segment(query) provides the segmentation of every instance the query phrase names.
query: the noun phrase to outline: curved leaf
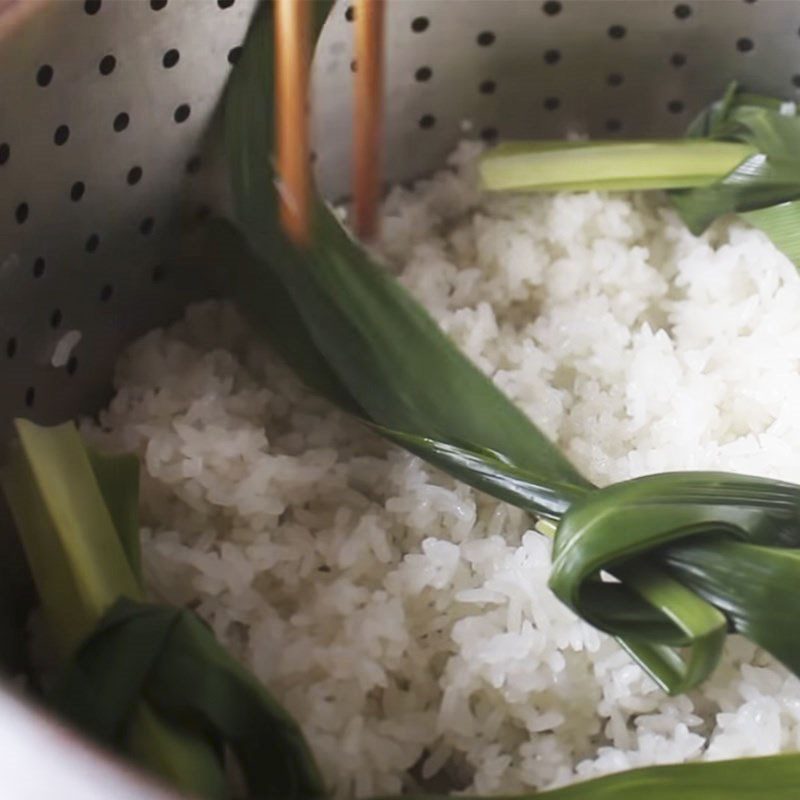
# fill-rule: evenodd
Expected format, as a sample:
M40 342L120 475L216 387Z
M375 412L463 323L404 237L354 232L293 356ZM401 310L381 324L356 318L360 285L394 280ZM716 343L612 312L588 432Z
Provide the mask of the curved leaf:
M238 222L258 259L241 267L251 272L238 277L248 296L247 308L268 309L271 303L262 271L269 270L281 281L316 348L369 419L382 427L457 445L461 442L473 442L504 455L520 469L532 471L581 490L589 488L589 484L532 423L476 367L469 362L410 295L351 238L331 210L320 201L315 205L311 247L299 250L279 229L276 191L271 166L273 127L269 88L272 77L272 32L267 11L261 13L251 28L245 51L233 74L226 100L226 140Z
M645 800L756 800L796 800L800 783L800 756L793 754L766 757L649 767L625 771L547 791L524 795L494 797L493 800ZM411 794L404 796L404 800L446 800L447 795L427 795ZM387 797L373 800L389 800ZM490 800L476 797L475 800Z
M259 683L218 644L208 629L191 612L122 599L109 610L90 637L81 645L53 694L55 708L100 740L124 745L129 727L142 697L161 715L203 732L219 753L216 776L208 772L206 779L225 786L221 762L224 744L230 747L238 757L252 799L310 800L325 796L325 788L311 753L298 726ZM208 785L202 792L208 797Z
M775 98L763 97L742 92L732 83L722 100L708 109L689 127L688 136L722 142L737 142L752 146L757 152L712 186L671 192L669 196L692 233L699 234L715 219L728 213L751 211L800 198L800 119L792 109Z
M800 639L785 626L773 626L768 622L773 611L770 593L779 592L785 597L787 617L800 611L796 590L800 582L800 555L790 549L800 544L800 486L733 474L695 472L648 476L599 490L574 505L563 517L556 531L550 586L559 598L594 625L615 635L669 692L683 691L705 678L715 667L727 628L743 633L794 669L800 668ZM637 620L656 609L660 611L661 623L644 633ZM632 619L617 616L621 595L632 612ZM601 581L602 571L621 579L621 585ZM674 648L690 646L686 660ZM667 566L673 576L672 582L663 576Z

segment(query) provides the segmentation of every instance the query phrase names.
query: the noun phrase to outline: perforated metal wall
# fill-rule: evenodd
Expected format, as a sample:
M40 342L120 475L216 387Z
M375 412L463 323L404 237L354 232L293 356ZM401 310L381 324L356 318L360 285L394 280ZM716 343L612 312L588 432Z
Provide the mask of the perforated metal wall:
M0 29L0 181L0 439L11 416L22 412L50 422L93 407L104 398L115 354L133 336L174 314L201 284L204 263L168 268L170 248L184 228L224 197L223 177L201 153L201 139L220 97L257 0L40 0L38 7L15 26ZM385 172L388 180L405 180L433 170L462 136L560 136L569 130L599 136L661 136L680 132L696 111L735 78L754 89L794 98L800 91L800 2L796 0L698 0L688 3L647 0L389 0ZM318 177L332 198L348 193L350 157L353 11L347 2L338 2L324 31L315 60L313 104Z
M175 312L199 276L171 273L167 267L170 244L176 237L183 207L190 216L205 213L200 201L184 205L204 167L198 155L201 136L218 100L255 4L248 0L50 0L9 29L0 45L0 387L0 431L12 415L26 413L52 422L94 405L103 395L114 357L124 341Z

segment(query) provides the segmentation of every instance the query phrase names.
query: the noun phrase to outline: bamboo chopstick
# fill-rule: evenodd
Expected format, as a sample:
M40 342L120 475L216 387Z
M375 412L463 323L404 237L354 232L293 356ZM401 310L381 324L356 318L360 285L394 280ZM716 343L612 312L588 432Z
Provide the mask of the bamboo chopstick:
M356 53L353 179L355 226L357 235L365 239L371 238L377 231L377 213L381 187L381 145L383 114L383 69L384 19L385 5L384 0L355 0Z
M310 236L311 192L310 138L308 114L311 15L314 0L275 0L276 149L278 188L280 195L280 221L285 232L299 245L308 245ZM383 65L385 0L355 0L355 53L356 59L353 166L353 188L356 235L367 240L377 231L377 212L381 188L380 156L383 114Z
M275 0L275 79L277 170L281 200L280 219L285 232L300 245L308 244L310 229L311 175L308 113L307 115L309 74L312 0Z

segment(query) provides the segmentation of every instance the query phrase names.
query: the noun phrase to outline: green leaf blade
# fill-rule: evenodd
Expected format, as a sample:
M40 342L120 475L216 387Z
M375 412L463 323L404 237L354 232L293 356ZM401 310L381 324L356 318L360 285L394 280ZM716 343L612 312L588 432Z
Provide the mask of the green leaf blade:
M765 208L740 212L739 216L747 222L763 231L771 240L796 266L800 267L800 200L781 203Z
M2 487L10 507L32 572L48 627L52 631L62 663L67 662L90 636L99 621L122 596L139 602L143 593L138 577L138 463L127 457L108 457L89 453L72 422L48 429L22 419L15 422L18 437L2 476ZM116 689L116 701L131 709L125 731L132 752L148 767L182 790L216 800L223 799L225 784L217 754L203 736L165 719L144 704L138 692L134 661L130 652L111 663L105 673ZM74 694L55 703L59 709L105 746L116 745L123 732L112 725L119 708L97 705L97 682L84 681L74 686Z
M708 762L699 762L634 769L568 785L564 787L525 795L496 797L492 800L590 800L700 800L796 800L800 781L800 755L788 754ZM428 795L412 794L404 796L407 800L446 800L447 795ZM389 800L389 798L374 798L374 800Z
M190 612L121 599L111 608L77 652L55 693L56 708L101 740L117 742L144 756L146 763L186 790L208 799L228 796L221 758L223 745L229 745L238 757L252 797L262 799L311 800L325 796L325 787L311 752L298 726L257 680L244 670L216 641L210 631ZM193 748L174 751L171 725L177 721L194 731Z
M239 278L251 298L248 308L268 309L263 272L269 270L282 283L311 341L354 402L374 424L409 435L427 437L457 445L471 441L504 455L519 468L548 476L561 483L588 490L589 483L512 403L462 355L417 303L354 242L328 207L317 202L310 247L300 251L282 234L277 221L277 195L270 167L273 135L271 103L263 101L272 73L270 26L263 15L252 27L244 54L233 74L226 101L226 137L238 223L259 261L242 266L254 272Z
M3 488L19 531L48 620L63 654L68 654L92 628L96 621L121 594L135 598L141 597L141 591L123 550L112 518L106 506L85 448L74 426L70 423L53 428L43 428L24 420L15 422L19 444L13 450L3 477Z
M135 455L108 455L87 448L87 454L96 480L129 565L138 584L142 585L141 553L139 545L139 510L138 506L139 488L139 461Z

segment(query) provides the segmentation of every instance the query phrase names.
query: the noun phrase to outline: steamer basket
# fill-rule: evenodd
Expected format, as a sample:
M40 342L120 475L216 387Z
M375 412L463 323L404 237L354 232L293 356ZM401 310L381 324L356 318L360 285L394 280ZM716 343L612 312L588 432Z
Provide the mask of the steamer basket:
M225 206L225 179L215 135L215 112L257 0L0 0L0 381L0 450L14 416L24 415L49 424L93 411L108 398L114 359L130 339L175 317L186 303L214 291L214 255L192 244L198 220ZM793 99L800 89L800 1L789 0L513 0L390 0L388 5L385 170L387 181L407 181L438 167L460 137L555 137L584 132L594 137L679 135L693 115L734 78L752 90ZM0 767L4 775L4 798L51 798L55 785L60 798L152 798L163 796L137 778L0 690ZM313 105L317 178L327 196L338 199L348 193L351 134L352 25L345 0L338 1L321 36L314 63ZM0 635L8 666L19 670L22 638L13 635L28 608L23 566L8 535L0 552Z

